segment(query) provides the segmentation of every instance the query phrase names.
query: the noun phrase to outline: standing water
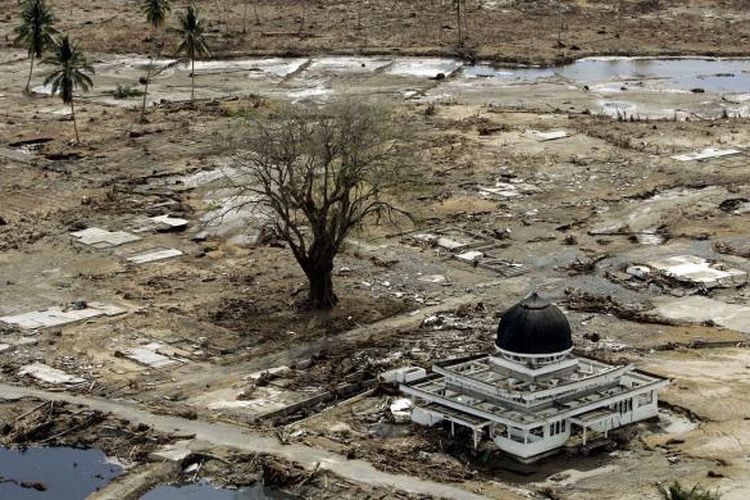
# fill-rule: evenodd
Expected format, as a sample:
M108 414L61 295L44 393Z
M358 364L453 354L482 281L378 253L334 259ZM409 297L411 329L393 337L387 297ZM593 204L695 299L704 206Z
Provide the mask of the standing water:
M122 472L122 467L108 462L105 454L98 450L63 447L31 448L22 451L0 447L0 499L25 500L30 499L80 500L108 484L111 480Z
M236 489L223 489L215 487L205 480L194 484L178 486L169 485L157 487L144 495L140 500L283 500L295 498L291 495L275 491L258 484L251 487Z

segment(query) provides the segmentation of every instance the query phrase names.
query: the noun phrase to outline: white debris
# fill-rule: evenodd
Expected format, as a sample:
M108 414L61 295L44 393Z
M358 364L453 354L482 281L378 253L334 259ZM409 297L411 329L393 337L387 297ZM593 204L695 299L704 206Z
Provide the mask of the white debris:
M0 321L5 323L18 325L21 329L32 329L59 326L87 319L104 315L109 316L119 315L127 311L126 309L118 306L92 302L82 309L55 307L39 311L30 312L17 315L0 317Z
M447 276L439 274L434 275L430 275L421 277L420 276L419 281L428 283L441 284L446 284L449 282Z
M141 264L154 262L182 256L184 253L180 250L172 248L161 248L159 249L153 249L126 256L126 260L136 264Z
M151 217L150 220L156 223L160 224L164 224L173 228L183 228L187 226L189 222L188 220L181 218L174 218L168 215L163 215L161 216Z
M552 131L544 132L534 130L530 130L530 134L540 142L555 140L568 137L569 135L567 131L561 130Z
M187 440L182 440L174 443L166 445L162 448L151 453L149 456L154 461L177 463L181 463L192 455L193 453L189 448L191 441Z
M736 269L723 269L718 265L713 265L701 257L689 255L680 255L646 263L667 277L681 281L704 286L710 288L735 286L743 284L747 281L747 272Z
M639 279L646 279L651 272L651 268L647 266L639 265L634 265L626 268L626 273L631 275Z
M698 161L726 156L730 155L739 154L741 151L737 149L727 149L723 150L712 148L707 148L702 150L690 153L671 156L674 159L680 161Z
M390 411L396 423L403 423L409 421L411 416L411 411L413 404L411 400L406 398L402 398L394 401L390 406Z
M426 376L426 370L420 367L408 366L385 371L378 375L378 381L386 383L406 383Z
M10 344L0 343L0 353L2 353L11 349L12 346Z
M92 227L84 230L69 233L81 243L87 245L97 248L104 248L113 247L140 240L140 237L124 231L110 231L96 227Z
M478 186L480 196L489 197L495 197L506 198L518 196L522 194L532 193L538 191L537 187L524 182L520 182L510 183L498 181L494 186Z
M246 380L259 380L262 376L273 375L281 375L289 372L290 368L287 366L278 366L265 370L261 370L250 374L243 378Z
M444 237L439 237L437 240L437 246L452 251L461 249L467 247L468 243L457 241Z
M479 261L484 255L481 251L468 251L457 255L456 256L457 259L465 262L474 263Z
M37 362L24 366L19 370L18 375L23 376L28 375L40 381L56 385L77 385L86 382L85 379L68 374L60 370L51 367L42 363Z
M164 345L156 342L145 345L132 348L125 351L124 352L125 357L140 364L155 368L165 368L180 364L180 361L157 352L164 347Z

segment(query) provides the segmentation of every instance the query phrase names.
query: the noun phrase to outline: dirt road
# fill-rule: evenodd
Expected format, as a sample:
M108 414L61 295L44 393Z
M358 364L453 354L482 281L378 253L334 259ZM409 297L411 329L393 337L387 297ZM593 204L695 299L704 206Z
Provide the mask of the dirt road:
M153 414L126 402L104 400L61 393L55 393L31 388L0 384L0 398L9 399L24 397L33 397L82 405L104 412L108 412L135 423L142 423L164 432L177 432L195 434L195 438L217 446L224 446L254 453L269 453L290 461L294 461L313 468L319 463L321 467L354 481L367 484L394 488L414 493L459 499L477 499L482 497L453 486L426 481L402 475L389 474L378 470L366 462L359 460L348 460L343 456L319 449L301 445L282 445L276 439L262 436L235 425L214 423Z

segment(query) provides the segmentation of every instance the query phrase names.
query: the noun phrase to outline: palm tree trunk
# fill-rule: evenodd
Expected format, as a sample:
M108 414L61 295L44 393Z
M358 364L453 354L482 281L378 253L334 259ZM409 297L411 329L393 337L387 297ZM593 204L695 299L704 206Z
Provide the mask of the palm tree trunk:
M154 60L154 50L156 34L155 29L152 35L150 53L150 57L144 89L142 104L141 119L140 117L141 122L145 121L146 105L147 101L148 89L153 66Z
M456 0L457 28L458 26L458 40L459 46L463 46L463 34L461 18L461 0Z
M246 24L247 14L248 0L243 1L243 6L242 27L242 34L246 34Z
M191 104L194 100L195 80L195 73L194 66L195 58L191 56Z
M75 134L76 138L76 144L80 143L79 133L77 128L77 124L74 106L74 99L71 97L70 105Z
M29 74L28 77L25 90L27 94L30 93L30 85L33 71L35 56L35 55L32 51L31 57Z

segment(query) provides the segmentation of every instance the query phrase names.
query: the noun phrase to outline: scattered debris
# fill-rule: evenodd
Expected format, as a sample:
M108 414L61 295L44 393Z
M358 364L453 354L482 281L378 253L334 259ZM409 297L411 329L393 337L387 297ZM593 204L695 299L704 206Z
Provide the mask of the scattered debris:
M712 264L700 257L691 255L680 255L654 261L648 262L648 266L667 277L677 281L701 286L707 288L728 287L739 286L747 282L747 273L737 269L726 268L723 264L717 263ZM640 267L635 270L639 274L644 270Z
M401 398L394 401L389 407L390 412L393 418L395 423L404 423L409 421L411 417L411 411L413 404L411 400L406 398Z

